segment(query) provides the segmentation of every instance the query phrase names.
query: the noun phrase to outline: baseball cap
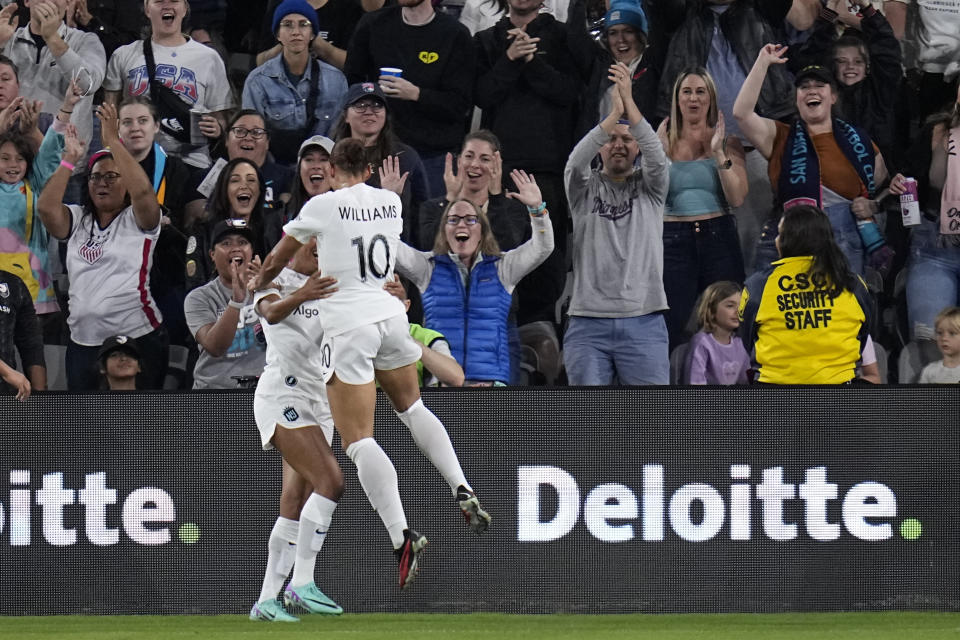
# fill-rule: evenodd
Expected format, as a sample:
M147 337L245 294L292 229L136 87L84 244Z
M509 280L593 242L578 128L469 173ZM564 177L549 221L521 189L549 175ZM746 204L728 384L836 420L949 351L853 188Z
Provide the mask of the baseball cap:
M112 152L108 146L91 154L88 163L88 171L92 170L93 166L101 159L105 157L112 157Z
M611 27L620 24L626 24L632 26L646 36L648 32L648 22L644 12L640 3L632 0L614 0L610 5L609 11L605 14L604 23L604 29L605 31Z
M303 142L300 146L298 154L298 160L302 158L309 148L314 147L319 147L325 150L329 155L331 154L335 144L333 140L325 136L319 135L314 135Z
M210 235L210 247L214 246L227 235L240 235L246 238L252 245L255 241L255 236L252 230L244 219L236 218L230 218L219 221L215 224Z
M124 335L115 335L107 338L101 345L98 355L98 360L104 360L112 353L116 351L124 351L139 360L141 355L134 339Z
M344 106L346 107L351 105L363 98L370 97L377 99L385 105L387 104L386 98L382 91L377 83L365 82L353 84L349 87L345 97Z
M810 65L805 67L795 75L794 86L800 86L803 80L811 78L832 85L836 86L836 80L834 74L826 68L820 65Z

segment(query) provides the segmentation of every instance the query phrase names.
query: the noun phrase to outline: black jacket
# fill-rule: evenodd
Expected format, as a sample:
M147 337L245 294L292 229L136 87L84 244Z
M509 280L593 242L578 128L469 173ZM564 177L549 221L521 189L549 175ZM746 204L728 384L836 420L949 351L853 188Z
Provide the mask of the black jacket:
M766 44L784 42L786 38L783 27L785 18L792 4L792 0L735 0L719 18L720 29L730 43L745 74L749 73L761 48ZM669 46L660 80L656 116L661 119L669 115L673 85L680 72L689 67L698 66L706 67L712 39L715 15L706 0L687 0L687 18L676 31ZM792 81L782 65L773 65L769 70L758 99L758 112L765 118L783 119L794 111L794 93Z
M861 31L869 53L869 72L863 80L854 85L839 85L837 111L838 117L867 131L887 161L896 165L893 156L894 132L893 115L902 75L900 44L884 16L869 6L863 13ZM832 50L835 40L835 13L824 7L800 55L804 64L820 64L829 69L834 69Z
M529 63L522 60L510 61L505 54L509 45L507 31L514 28L508 17L504 17L495 26L477 33L474 38L477 62L477 75L474 93L476 103L483 111L482 126L493 131L501 141L504 164L534 172L543 171L561 174L574 143L573 137L576 113L583 81L570 50L567 25L556 21L550 14L541 14L527 25L526 31L530 36L540 38L537 53Z
M24 372L31 366L45 366L44 354L41 333L30 292L21 279L13 273L0 269L0 359L10 367L15 367L15 352L19 352ZM11 387L0 379L0 393L11 392Z

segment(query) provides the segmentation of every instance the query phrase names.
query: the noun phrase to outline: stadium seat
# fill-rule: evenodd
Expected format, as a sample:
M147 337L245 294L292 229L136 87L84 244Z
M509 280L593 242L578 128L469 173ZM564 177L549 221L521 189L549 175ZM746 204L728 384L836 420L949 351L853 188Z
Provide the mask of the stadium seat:
M901 350L898 362L898 379L900 383L905 384L917 383L924 367L928 364L939 360L941 357L933 341L923 341L919 342L912 340Z
M524 360L534 366L534 370L542 374L545 384L549 386L556 384L561 365L559 341L553 323L546 321L537 321L519 327L519 334L524 354ZM528 350L532 352L532 357L528 356Z
M47 390L67 390L67 382L65 362L65 356L67 347L62 345L44 345L44 355L47 373Z
M183 389L185 386L189 356L189 351L186 347L178 345L170 345L169 352L168 366L163 388L167 390Z
M673 349L669 356L670 364L670 385L676 385L682 384L685 373L686 360L689 349L689 343L682 343Z

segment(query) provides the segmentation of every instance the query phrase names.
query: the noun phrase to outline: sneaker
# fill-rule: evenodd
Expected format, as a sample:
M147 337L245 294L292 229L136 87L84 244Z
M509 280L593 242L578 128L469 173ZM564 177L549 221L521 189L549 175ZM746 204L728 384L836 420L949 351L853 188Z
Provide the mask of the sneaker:
M479 500L474 492L461 484L458 488L456 498L465 519L471 530L475 531L478 535L487 530L491 522L491 517L481 506Z
M298 618L287 613L279 601L275 599L257 603L252 608L249 616L250 620L258 621L279 622L299 622Z
M413 581L420 571L420 557L428 542L425 536L407 528L404 532L404 544L394 552L398 560L398 584L401 589L406 589Z
M299 608L309 613L328 615L339 615L343 613L343 609L323 593L313 581L308 584L295 588L288 585L284 592L284 601L288 608Z

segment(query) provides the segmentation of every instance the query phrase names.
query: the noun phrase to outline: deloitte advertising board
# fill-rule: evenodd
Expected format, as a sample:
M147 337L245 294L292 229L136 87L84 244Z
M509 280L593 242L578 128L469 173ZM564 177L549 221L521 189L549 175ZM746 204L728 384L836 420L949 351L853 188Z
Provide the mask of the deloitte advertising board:
M468 389L431 392L424 398L447 425L465 471L494 518L492 529L479 538L467 530L448 489L382 398L377 409L377 437L396 465L409 525L430 538L420 577L408 592L398 593L389 538L366 500L351 463L338 453L348 483L318 563L317 583L348 611L502 611L507 612L756 611L929 608L960 611L960 387L889 387L885 388L641 389ZM249 392L166 395L35 395L25 405L0 397L0 615L71 613L242 613L259 594L269 533L277 513L279 462L276 452L262 452L252 418Z

